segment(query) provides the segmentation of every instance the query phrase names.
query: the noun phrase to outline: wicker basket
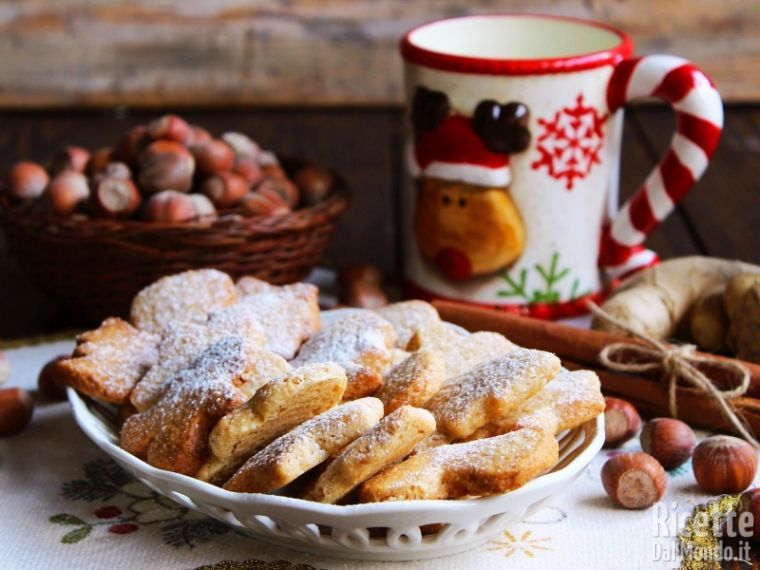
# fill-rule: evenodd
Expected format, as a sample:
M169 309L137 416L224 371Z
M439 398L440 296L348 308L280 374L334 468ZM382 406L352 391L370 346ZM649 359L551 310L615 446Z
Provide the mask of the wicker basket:
M111 315L127 315L133 297L139 290L162 276L190 269L207 267L216 268L233 276L252 275L278 285L303 279L320 260L338 218L348 204L349 190L344 180L333 173L335 182L328 197L315 206L300 209L279 217L247 217L224 215L215 220L173 224L165 224L135 220L65 219L31 214L23 209L10 207L5 197L0 198L0 220L15 256L45 292L61 303L70 324L89 325ZM287 159L282 165L289 171L303 163Z

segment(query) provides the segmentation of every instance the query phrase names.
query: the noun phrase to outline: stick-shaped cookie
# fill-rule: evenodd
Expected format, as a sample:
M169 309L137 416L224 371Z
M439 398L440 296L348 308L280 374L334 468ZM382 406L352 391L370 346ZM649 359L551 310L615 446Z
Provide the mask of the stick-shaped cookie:
M408 455L416 444L435 430L435 420L428 411L410 406L402 406L385 417L375 426L350 444L331 462L320 476L311 490L303 498L324 503L334 503L347 494L357 486L383 469L398 462Z
M445 377L445 368L444 359L440 352L428 349L422 349L413 353L403 361L392 368L384 375L382 387L375 394L385 405L386 415L404 405L423 406L440 389Z
M53 372L61 381L96 399L111 403L122 404L129 401L129 395L135 385L148 370L157 362L159 355L157 348L159 337L151 333L138 330L125 321L118 318L108 318L97 329L83 333L77 337L77 345L71 357L57 362L53 366Z
M209 312L235 304L237 295L233 281L227 274L211 269L188 271L162 278L140 291L133 300L130 315L130 319L138 328L159 334L171 323L184 322L206 323Z
M382 371L386 369L392 358L391 350L396 338L394 329L389 323L371 311L365 311L345 317L326 326L303 345L297 357L290 363L294 366L318 362L337 362L347 371L348 383L344 399L349 400L372 394L382 385Z
M341 400L347 384L345 372L339 365L333 363L308 364L262 386L247 403L221 419L211 433L209 440L212 456L197 474L197 478L217 484L223 483L256 451L307 420L337 405Z
M503 418L489 423L475 431L468 439L477 439L497 436L524 427L530 427L539 424L556 434L564 430L574 428L603 413L605 406L598 377L593 371L581 370L571 372L564 369L540 391Z
M338 452L368 430L382 418L383 412L382 402L375 398L369 397L348 402L315 417L277 439L252 457L225 483L224 488L232 491L265 493L281 488Z
M237 387L246 365L246 351L243 341L236 337L229 337L211 345L190 366L177 373L168 383L166 390L156 404L147 411L130 416L123 424L121 434L121 446L135 456L146 459L152 466L188 475L194 475L208 458L208 437L216 422L229 412L246 401L246 396Z
M553 433L540 429L526 428L500 436L463 443L444 445L416 455L382 472L365 482L360 488L360 501L365 502L390 501L422 499L457 499L473 496L485 496L502 493L516 489L553 466L558 458L558 445Z
M416 333L433 325L440 322L440 318L436 309L428 303L418 300L412 300L396 303L377 309L377 313L392 325L397 335L396 347L407 351L410 342Z
M489 422L502 418L544 387L561 369L561 362L554 354L542 351L526 349L518 349L505 355L482 364L463 374L450 383L445 385L426 405L436 419L437 429L454 440L464 439Z

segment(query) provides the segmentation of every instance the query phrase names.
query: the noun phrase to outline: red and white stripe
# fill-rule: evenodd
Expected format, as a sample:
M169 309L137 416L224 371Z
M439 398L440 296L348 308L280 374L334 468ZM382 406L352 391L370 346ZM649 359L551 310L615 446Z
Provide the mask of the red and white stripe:
M623 60L615 69L607 88L607 103L611 114L632 100L647 96L657 97L669 103L677 113L677 128L669 147L661 161L604 232L601 245L600 264L614 278L657 263L656 255L642 246L647 235L667 216L701 176L718 144L723 122L723 111L721 99L711 80L700 70L684 59L672 56L653 55Z

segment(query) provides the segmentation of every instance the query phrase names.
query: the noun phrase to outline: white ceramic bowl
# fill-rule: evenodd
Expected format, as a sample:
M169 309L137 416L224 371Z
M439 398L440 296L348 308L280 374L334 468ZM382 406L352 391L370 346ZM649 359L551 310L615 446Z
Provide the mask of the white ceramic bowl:
M536 478L517 490L502 495L468 500L448 501L438 500L390 502L342 506L328 505L275 495L234 493L186 476L155 468L120 448L115 412L67 388L76 421L89 438L126 470L149 487L183 506L203 513L262 540L289 548L342 558L392 561L424 559L453 554L472 548L492 538L510 524L520 520L539 508L549 499L564 489L582 472L602 446L604 438L603 415L559 436L560 448L559 461L551 471Z

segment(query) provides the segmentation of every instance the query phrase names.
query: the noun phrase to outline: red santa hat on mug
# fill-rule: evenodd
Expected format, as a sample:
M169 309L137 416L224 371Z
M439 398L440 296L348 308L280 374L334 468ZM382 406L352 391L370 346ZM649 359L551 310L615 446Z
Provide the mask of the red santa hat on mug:
M415 177L421 176L461 182L479 186L492 187L500 187L507 186L512 178L509 163L509 155L493 152L486 147L482 140L473 130L470 118L458 115L449 115L433 130L423 132L413 141L408 150L408 161L411 174Z

